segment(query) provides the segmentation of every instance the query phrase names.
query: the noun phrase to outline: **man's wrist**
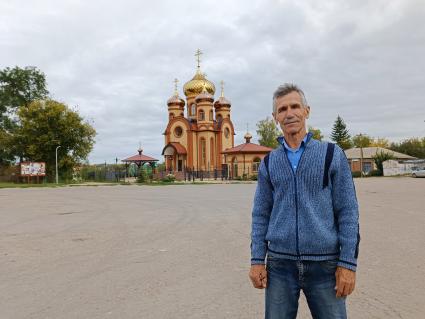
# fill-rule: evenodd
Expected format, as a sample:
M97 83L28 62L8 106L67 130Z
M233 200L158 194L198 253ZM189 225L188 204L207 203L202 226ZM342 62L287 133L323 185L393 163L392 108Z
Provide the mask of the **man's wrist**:
M252 258L251 261L251 265L264 265L265 263L265 259L263 258Z
M357 268L357 264L355 262L351 262L339 259L337 265L338 267L342 267L343 268L348 269L355 272Z

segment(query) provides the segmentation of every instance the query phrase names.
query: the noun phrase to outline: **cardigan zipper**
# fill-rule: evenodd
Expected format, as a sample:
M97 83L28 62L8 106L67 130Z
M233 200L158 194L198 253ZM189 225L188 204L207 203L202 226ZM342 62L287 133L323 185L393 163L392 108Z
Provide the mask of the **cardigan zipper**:
M298 219L299 221L298 212L298 195L297 182L296 171L294 171L286 151L282 145L285 155L285 156L293 174L294 179L295 191L295 198L296 218L296 247L297 255L298 259L301 259L301 257L299 249L299 240ZM298 169L301 163L301 161L307 149L307 145L309 141L311 138L311 136L308 136L308 137L305 144L305 148L302 154L298 163L297 168Z

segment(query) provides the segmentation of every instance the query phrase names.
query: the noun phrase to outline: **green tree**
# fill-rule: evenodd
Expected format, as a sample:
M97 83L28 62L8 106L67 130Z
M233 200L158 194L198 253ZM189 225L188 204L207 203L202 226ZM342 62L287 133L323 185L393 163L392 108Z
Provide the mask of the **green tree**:
M259 137L259 144L263 146L274 148L277 148L279 144L277 140L277 137L281 135L280 131L278 129L275 124L274 120L268 117L266 119L262 120L261 120L256 124L257 128L256 132Z
M34 100L47 98L48 93L46 86L46 82L45 75L35 67L30 67L20 68L16 66L14 69L6 68L0 71L0 165L6 165L13 161L15 157L10 142L14 131L17 127L15 116L16 109L21 106L26 106Z
M388 139L384 138L377 138L373 140L370 146L375 147L389 148L390 147L390 143L389 143Z
M352 144L356 147L360 148L361 147L368 147L372 145L373 139L369 136L365 134L358 134L353 137L352 138Z
M94 144L95 130L77 113L64 104L51 100L44 101L35 101L26 106L21 106L18 110L17 114L19 124L13 137L14 153L19 156L28 160L46 162L46 169L48 177L53 177L55 170L55 148L60 145L58 152L59 167L63 177L70 178L74 166L86 159Z
M312 133L313 135L312 137L317 140L321 141L323 138L323 134L322 136L321 131L322 130L318 129L313 128L315 127L309 126L308 131Z
M350 135L342 118L338 115L338 116L334 124L331 135L331 139L343 149L347 149L351 147L352 146L351 142Z
M421 138L412 138L404 140L398 143L391 143L390 148L392 150L409 155L414 157L421 158L425 158L425 137Z
M0 111L6 112L9 109L16 109L21 106L26 106L34 100L45 99L49 93L46 87L46 79L44 73L43 73L35 67L30 66L23 68L23 69L17 66L12 69L8 67L3 70L0 70Z
M392 159L394 158L393 155L388 152L380 151L381 152L377 152L372 158L374 161L376 165L380 176L384 175L383 174L383 162L386 162L384 161Z
M14 157L11 150L11 139L12 137L10 133L0 127L0 166L8 166L14 159Z

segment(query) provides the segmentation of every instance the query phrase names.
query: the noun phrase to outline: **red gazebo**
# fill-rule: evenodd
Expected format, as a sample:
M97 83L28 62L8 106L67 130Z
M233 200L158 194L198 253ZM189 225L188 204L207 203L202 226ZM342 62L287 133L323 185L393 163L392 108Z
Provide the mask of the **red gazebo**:
M121 161L123 162L127 165L133 163L137 165L140 170L141 165L142 167L145 163L149 163L149 164L152 168L153 172L154 171L155 163L156 162L160 161L156 159L142 154L143 150L144 149L140 148L138 150L138 154L127 158Z

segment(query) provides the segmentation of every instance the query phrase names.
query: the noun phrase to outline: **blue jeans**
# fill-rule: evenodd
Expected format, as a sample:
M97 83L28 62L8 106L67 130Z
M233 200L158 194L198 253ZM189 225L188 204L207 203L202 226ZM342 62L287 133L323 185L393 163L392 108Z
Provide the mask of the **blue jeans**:
M335 275L337 264L337 260L320 261L313 261L291 260L269 255L267 259L267 266L268 278L265 296L266 309L265 314L265 319L289 319L296 318L298 309L298 302L301 288L303 290L311 313L314 319L326 319L347 318L346 311L346 297L337 298L335 289L336 283Z

